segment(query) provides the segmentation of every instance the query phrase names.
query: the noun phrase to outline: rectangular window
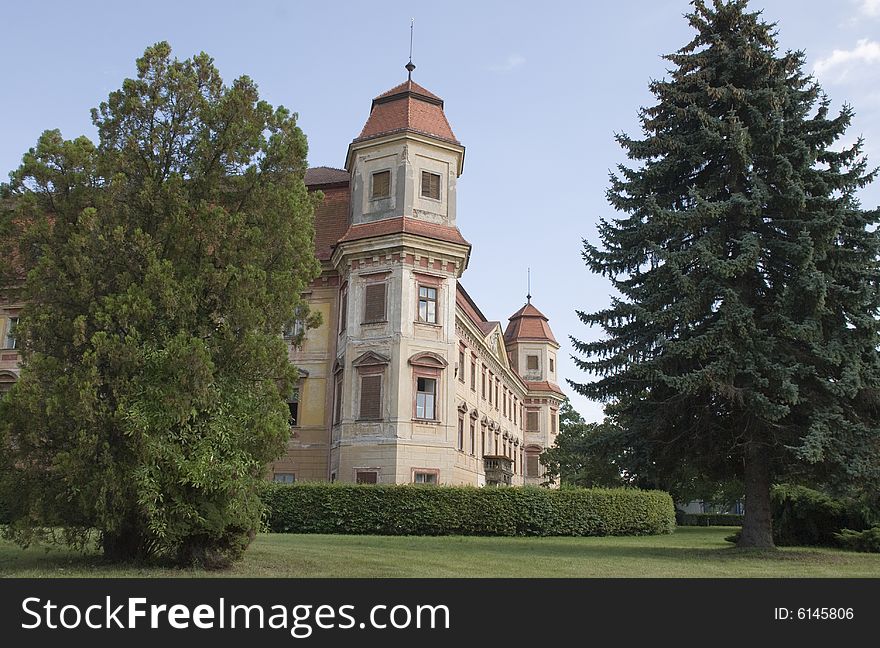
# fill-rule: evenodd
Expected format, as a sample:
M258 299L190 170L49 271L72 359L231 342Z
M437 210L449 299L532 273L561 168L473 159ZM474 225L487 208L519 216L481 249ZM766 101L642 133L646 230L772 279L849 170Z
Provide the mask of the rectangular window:
M481 431L481 456L485 456L486 452L486 430L484 426Z
M337 376L335 381L334 398L334 413L333 420L334 424L340 423L342 418L342 406L343 384L343 374L340 372Z
M487 382L486 370L484 366L481 375L481 383L482 399L486 400Z
M539 367L538 362L538 356L534 355L527 355L527 370L532 371L537 371Z
M464 451L464 419L460 417L458 423L458 451Z
M539 460L538 455L532 454L526 455L526 475L529 477L539 477Z
M549 358L549 370L552 374L555 370L555 365L554 358L550 357L552 358Z
M550 431L553 435L557 433L557 414L555 411L551 411L551 426Z
M298 404L298 390L296 390L291 398L288 402L289 414L289 423L290 427L294 427L298 426L299 419Z
M437 322L437 289L431 287L419 286L419 321L435 324Z
M379 322L385 321L386 317L385 313L386 309L386 283L376 283L374 284L368 284L365 289L365 308L364 323Z
M340 312L339 319L339 329L340 333L346 330L347 324L347 290L345 289L340 292L340 304L339 308Z
M436 485L438 482L438 477L437 473L433 472L423 471L415 471L413 475L413 482L419 484L432 484Z
M493 381L494 380L490 371L489 377L488 400L489 404L492 405L493 401L493 391L492 387Z
M459 363L458 378L460 382L465 383L465 352L460 348L458 358L459 356Z
M495 405L496 409L500 407L499 394L499 381L496 377L496 379L494 379L495 389Z
M470 445L471 455L474 456L476 455L476 444L475 446L476 440L476 424L472 421L470 424Z
M421 196L438 200L440 200L440 175L426 171L422 171L421 180Z
M381 391L382 375L366 375L361 377L360 404L360 413L359 418L366 420L376 420L381 418Z
M389 170L372 173L371 199L378 199L390 197L390 182L391 178Z
M470 387L473 392L476 392L477 367L476 360L472 360L471 364Z
M506 418L508 414L508 398L507 393L505 388L503 395L503 414Z
M540 414L536 411L527 411L526 430L529 431L535 432L539 431L538 414Z
M518 399L514 396L512 408L513 421L514 425L517 425L517 419Z
M435 420L436 379L419 377L417 381L416 408L416 418L420 419Z
M277 472L273 474L273 481L277 483L294 483L296 479L294 473Z
M19 321L19 317L12 317L7 320L6 332L5 332L3 349L16 349L16 340L14 336L14 331L17 326Z
M367 471L358 470L356 473L356 484L377 484L378 480L378 471Z

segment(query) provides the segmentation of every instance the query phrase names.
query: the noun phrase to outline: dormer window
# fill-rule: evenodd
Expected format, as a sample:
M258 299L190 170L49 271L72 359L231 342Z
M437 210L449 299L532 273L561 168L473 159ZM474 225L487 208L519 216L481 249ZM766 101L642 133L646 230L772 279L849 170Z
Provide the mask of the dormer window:
M430 198L436 200L440 200L440 175L426 171L422 171L421 178L421 197Z
M389 169L371 174L371 199L377 199L388 198L390 195L390 187L391 177Z

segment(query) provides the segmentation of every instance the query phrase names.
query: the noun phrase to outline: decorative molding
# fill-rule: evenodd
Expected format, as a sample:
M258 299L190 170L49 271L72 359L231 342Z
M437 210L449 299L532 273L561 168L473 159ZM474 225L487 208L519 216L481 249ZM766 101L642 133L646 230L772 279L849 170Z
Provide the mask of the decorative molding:
M361 355L352 362L353 367L371 366L382 365L386 365L390 363L390 358L372 351L367 351Z
M448 365L447 360L440 355L436 353L426 351L415 354L409 358L408 363L413 366L435 369L445 369Z

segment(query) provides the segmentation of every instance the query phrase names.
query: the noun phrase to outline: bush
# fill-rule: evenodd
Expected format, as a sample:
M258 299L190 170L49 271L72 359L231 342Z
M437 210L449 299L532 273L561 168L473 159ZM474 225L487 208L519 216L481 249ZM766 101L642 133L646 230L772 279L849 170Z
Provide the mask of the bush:
M680 511L676 511L676 521L679 526L741 526L743 522L743 516L738 514L691 513L687 513Z
M856 531L849 529L844 529L838 534L834 535L841 547L854 551L874 553L880 553L880 526L875 526L871 528L863 531Z
M666 492L625 489L575 489L551 490L534 487L490 488L399 485L358 485L315 483L267 484L262 496L267 508L266 526L271 532L291 533L406 535L553 536L645 535L671 533L674 529L674 506L671 498Z
M864 530L867 526L864 514L855 504L836 499L824 493L801 486L783 484L775 486L771 493L774 541L778 546L836 546L839 542L837 536L843 529Z

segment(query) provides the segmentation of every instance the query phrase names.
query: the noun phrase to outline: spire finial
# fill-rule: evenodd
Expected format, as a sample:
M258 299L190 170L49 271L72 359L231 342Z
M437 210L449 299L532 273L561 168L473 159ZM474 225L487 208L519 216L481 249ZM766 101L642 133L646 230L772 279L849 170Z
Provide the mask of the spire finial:
M527 282L528 287L527 296L527 303L530 304L531 298L532 297L530 289L530 267L528 267L527 270Z
M416 67L412 62L413 40L414 22L414 18L411 18L411 26L410 43L409 60L405 67L408 72L408 81L411 81L411 77L412 73Z

